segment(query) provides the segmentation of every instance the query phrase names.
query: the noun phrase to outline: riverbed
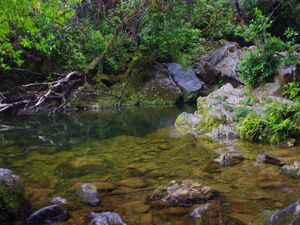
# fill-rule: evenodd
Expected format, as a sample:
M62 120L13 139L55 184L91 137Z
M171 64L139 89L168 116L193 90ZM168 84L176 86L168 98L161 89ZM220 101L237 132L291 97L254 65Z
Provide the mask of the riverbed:
M148 197L161 185L167 185L172 181L192 180L217 189L221 194L221 207L223 216L227 218L228 224L249 224L257 215L265 210L275 210L284 208L299 198L300 194L300 183L298 179L284 174L276 166L257 163L254 159L256 154L263 152L278 157L288 163L299 160L300 147L289 148L243 142L239 142L235 145L248 159L237 165L224 168L213 161L224 148L222 145L197 139L192 135L183 135L173 125L176 118L182 111L193 111L193 109L180 109L176 107L146 107L109 110L94 112L85 111L81 112L51 115L39 115L28 117L3 118L1 122L0 141L0 167L10 169L22 178L28 197L36 209L52 204L51 199L58 196L65 198L69 202L70 220L59 224L72 225L88 224L88 212L112 211L119 213L125 222L129 225L185 225L216 224L212 221L205 221L190 216L192 208L167 207L147 201ZM98 207L87 206L78 199L76 192L83 183L95 183L100 191L101 203Z

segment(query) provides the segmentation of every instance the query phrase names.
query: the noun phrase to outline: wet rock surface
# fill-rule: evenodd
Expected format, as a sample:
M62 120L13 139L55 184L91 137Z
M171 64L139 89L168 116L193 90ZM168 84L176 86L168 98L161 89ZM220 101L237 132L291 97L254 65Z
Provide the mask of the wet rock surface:
M89 217L91 218L89 225L126 225L123 221L119 214L112 212L103 212L101 213L90 213Z
M80 200L84 202L90 206L96 206L100 204L101 200L100 201L100 196L97 190L97 186L93 184L89 183L85 183L87 184L82 184L80 190L78 190L77 195L79 196Z
M69 213L64 209L60 206L55 204L53 205L47 206L38 210L28 217L27 222L28 225L35 225L54 224L60 222L65 221L69 219Z
M292 165L286 165L282 167L282 171L287 174L293 176L300 177L300 163L299 161L295 161Z
M222 153L221 153L219 157L215 159L215 161L223 166L230 166L235 165L240 163L245 159L244 157L239 151L232 149L233 150L228 150Z
M253 225L299 225L300 223L300 200L298 200L287 207L281 210L275 211L266 211L260 214L257 219L253 222Z
M219 193L214 189L210 187L206 186L202 186L201 184L187 180L177 184L176 180L171 182L169 187L159 187L156 191L151 197L151 199L156 200L161 200L169 203L173 205L184 206L190 206L196 204L206 202L215 199L219 198Z
M257 160L257 162L262 163L277 165L281 166L284 165L283 161L270 155L265 154L261 153L256 156Z
M199 206L192 211L190 215L195 218L201 218L208 209L210 205L209 203L205 203L207 204L203 204Z

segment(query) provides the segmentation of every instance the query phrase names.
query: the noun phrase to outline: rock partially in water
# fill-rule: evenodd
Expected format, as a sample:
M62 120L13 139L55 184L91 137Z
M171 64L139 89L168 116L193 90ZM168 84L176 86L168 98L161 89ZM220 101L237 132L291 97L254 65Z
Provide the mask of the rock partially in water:
M185 130L192 132L194 131L197 125L198 125L202 118L202 116L197 114L194 114L183 112L177 118L175 122L175 126L178 128L183 128Z
M299 161L295 161L292 165L286 165L282 167L282 171L287 174L290 175L298 177L300 177L300 163Z
M237 118L234 111L238 107L243 107L241 103L244 99L244 87L235 88L229 83L205 97L199 97L197 101L198 110L194 114L182 113L177 119L175 123L176 128L182 129L185 131L196 134L206 135L212 138L213 140L221 142L226 142L226 141L239 138L238 132L236 128Z
M197 218L201 218L208 209L210 205L209 203L205 203L207 204L203 204L194 209L190 215L193 217Z
M85 202L86 203L90 206L95 206L99 205L101 200L100 201L100 196L98 192L97 191L97 186L93 184L89 183L88 183L81 185L81 188L77 193L81 201Z
M6 169L0 168L0 222L10 219L21 219L25 217L29 214L30 208L30 204L27 199L24 188L21 182L21 179L10 170Z
M63 198L59 197L54 197L51 201L52 203L58 205L62 205L67 204L67 200Z
M153 77L148 81L147 81L141 91L140 96L142 102L145 101L152 101L159 102L157 101L168 102L172 102L174 103L179 101L182 95L182 93L180 89L176 84L172 78L170 73L166 67L165 65L157 65L150 71L144 73L151 75Z
M27 220L27 224L30 225L44 225L49 224L49 225L64 221L66 221L69 219L69 215L67 211L60 206L55 204L40 209L33 213Z
M91 212L89 216L91 219L89 225L127 225L123 221L119 214L112 212L107 212L97 213Z
M257 225L300 225L300 200L297 200L296 202L281 210L277 211L266 211L259 215L256 220L252 223L250 224Z
M168 69L172 76L172 77L175 82L181 89L184 94L184 96L187 96L187 99L184 100L188 101L193 100L197 97L198 97L200 90L203 88L204 84L203 82L199 80L192 68L188 67L184 67L178 64L174 63L171 63L167 64Z
M280 165L281 166L285 164L282 161L282 160L279 159L269 155L262 153L258 154L256 157L258 162L263 163L276 165Z
M187 180L180 183L173 181L171 182L169 187L159 187L155 192L150 198L154 200L161 200L169 203L173 205L182 206L188 206L205 202L219 198L219 193L214 189L210 187L201 185L201 184L191 181Z
M220 154L220 156L216 159L214 160L223 166L230 166L235 165L243 161L244 159L243 155L238 151L236 150L229 150Z

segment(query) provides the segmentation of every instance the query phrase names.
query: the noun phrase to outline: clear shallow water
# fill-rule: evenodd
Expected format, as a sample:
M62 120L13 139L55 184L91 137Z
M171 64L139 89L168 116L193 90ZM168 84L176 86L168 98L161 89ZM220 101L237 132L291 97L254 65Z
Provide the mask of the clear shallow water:
M13 119L2 118L1 124L5 125L0 133L0 167L11 169L23 179L29 197L33 204L37 208L49 205L52 198L58 196L66 198L70 202L71 220L60 224L87 224L89 211L114 211L119 213L128 225L149 224L172 225L181 225L216 224L216 221L203 221L189 217L190 208L162 207L149 203L145 200L158 186L166 184L173 180L181 180L190 179L216 188L222 195L221 203L223 216L227 218L228 224L249 224L255 217L259 213L266 209L274 210L283 208L298 199L300 195L300 184L298 179L284 175L276 166L258 164L250 160L232 167L221 167L212 162L224 148L215 144L201 142L190 135L182 135L172 126L178 114L182 111L174 107L156 108L140 108L102 111L98 112L84 112L51 116L46 115ZM280 157L287 162L299 159L300 148L284 148L244 143L238 143L236 147L250 158L261 151ZM99 207L90 207L81 203L76 196L76 191L80 185L88 182L96 183L98 187L110 190L101 192L102 202Z

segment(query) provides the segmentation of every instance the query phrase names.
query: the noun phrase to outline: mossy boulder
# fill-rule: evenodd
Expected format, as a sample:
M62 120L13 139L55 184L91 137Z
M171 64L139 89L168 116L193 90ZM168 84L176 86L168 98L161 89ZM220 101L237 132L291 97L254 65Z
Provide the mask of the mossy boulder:
M26 197L25 191L23 186L22 186L20 178L11 171L11 170L0 168L0 222L8 220L21 219L28 215L30 209L30 205Z
M135 88L143 87L139 92L139 98L142 103L175 103L179 101L182 97L182 93L180 89L176 84L172 78L170 73L165 65L157 65L149 70L144 72L142 76L143 80L140 81L140 85Z
M198 109L194 114L189 114L183 113L176 119L175 126L180 129L184 128L184 130L193 133L210 136L214 140L223 142L224 140L231 139L235 139L239 137L236 128L236 123L238 119L234 111L238 106L242 107L242 103L245 97L244 96L245 91L243 85L239 88L235 88L229 83L219 89L213 92L205 97L199 97L197 101L197 105Z

